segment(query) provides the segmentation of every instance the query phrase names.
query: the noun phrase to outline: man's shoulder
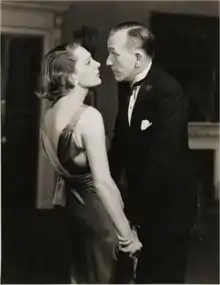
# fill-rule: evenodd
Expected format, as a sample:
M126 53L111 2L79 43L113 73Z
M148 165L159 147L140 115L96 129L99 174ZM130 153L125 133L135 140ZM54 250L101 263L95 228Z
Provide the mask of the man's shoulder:
M151 68L153 68L152 73L153 73L153 77L154 85L155 83L158 87L159 88L164 91L172 91L170 90L182 92L182 87L176 78L170 73L161 67L157 65L155 65Z

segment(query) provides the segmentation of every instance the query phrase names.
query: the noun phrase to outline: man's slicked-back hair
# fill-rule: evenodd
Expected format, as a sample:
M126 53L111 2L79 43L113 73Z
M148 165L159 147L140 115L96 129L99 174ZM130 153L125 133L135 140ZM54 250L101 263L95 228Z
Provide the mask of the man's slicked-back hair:
M134 41L140 45L139 47L143 49L146 53L148 56L153 57L155 52L155 36L150 32L146 26L138 22L134 21L128 21L117 24L111 31L111 34L121 30L126 30L129 37L128 42L132 37Z

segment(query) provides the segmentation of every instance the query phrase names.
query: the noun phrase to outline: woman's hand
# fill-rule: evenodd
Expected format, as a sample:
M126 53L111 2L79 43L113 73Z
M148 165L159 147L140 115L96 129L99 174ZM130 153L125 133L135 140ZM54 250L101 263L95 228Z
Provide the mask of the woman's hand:
M133 229L131 233L131 235L129 239L127 240L119 240L119 250L121 250L123 252L129 253L129 255L130 257L134 256L140 251L142 247L142 243L140 242L138 237L137 234L136 230Z

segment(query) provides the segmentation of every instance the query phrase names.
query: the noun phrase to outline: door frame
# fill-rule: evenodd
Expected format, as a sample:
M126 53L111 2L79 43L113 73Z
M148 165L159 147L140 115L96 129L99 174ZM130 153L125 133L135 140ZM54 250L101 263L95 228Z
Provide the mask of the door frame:
M62 6L60 2L54 2L50 5L46 5L42 2L37 3L9 1L2 1L2 20L1 33L28 35L42 36L43 40L43 55L60 42L61 36L62 13L70 4L63 3ZM38 156L36 170L37 179L35 204L37 209L48 209L52 208L52 195L55 184L55 173L50 164L45 157L40 142L40 137L39 135L38 148ZM39 127L48 106L47 101L41 99L39 111Z

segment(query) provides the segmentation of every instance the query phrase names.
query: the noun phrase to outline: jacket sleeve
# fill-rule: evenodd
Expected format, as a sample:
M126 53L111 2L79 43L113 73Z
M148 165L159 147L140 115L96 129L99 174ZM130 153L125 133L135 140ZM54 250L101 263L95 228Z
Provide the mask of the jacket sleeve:
M115 123L113 134L113 137L111 143L109 154L109 161L111 174L113 178L117 185L119 183L121 174L124 166L123 145L123 134L122 127L123 105L123 96L121 87L119 84L118 89L118 110L116 118Z
M155 123L155 131L152 139L150 151L148 157L146 158L145 169L144 173L148 176L143 178L148 180L149 184L153 180L155 184L155 178L158 179L171 174L177 163L179 163L178 159L181 157L178 155L188 148L188 103L186 98L183 93L181 88L177 83L161 89L161 93L158 99L158 108L157 117Z

